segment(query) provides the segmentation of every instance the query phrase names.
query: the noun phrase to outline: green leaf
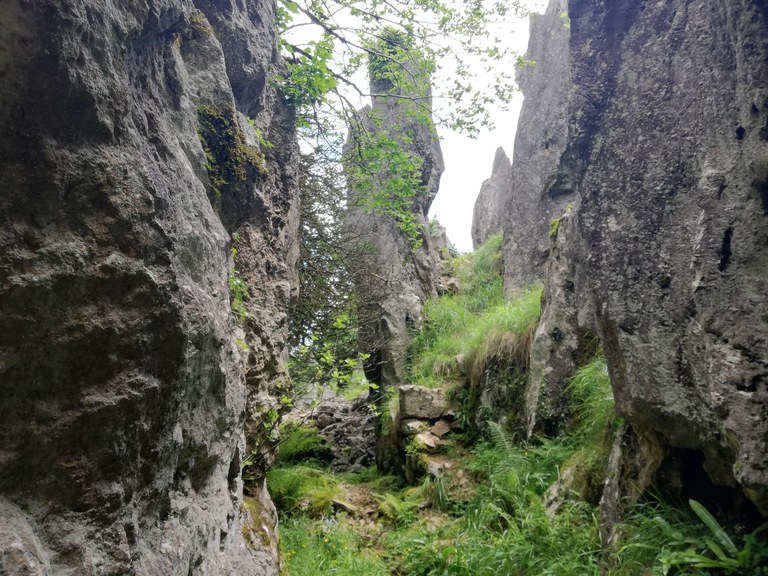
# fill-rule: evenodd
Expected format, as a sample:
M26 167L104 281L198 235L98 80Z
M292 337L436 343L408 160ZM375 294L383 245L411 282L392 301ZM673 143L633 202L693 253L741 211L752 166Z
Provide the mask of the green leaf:
M722 527L706 508L696 500L690 499L689 504L691 508L694 512L710 530L717 541L733 555L738 554L738 549Z

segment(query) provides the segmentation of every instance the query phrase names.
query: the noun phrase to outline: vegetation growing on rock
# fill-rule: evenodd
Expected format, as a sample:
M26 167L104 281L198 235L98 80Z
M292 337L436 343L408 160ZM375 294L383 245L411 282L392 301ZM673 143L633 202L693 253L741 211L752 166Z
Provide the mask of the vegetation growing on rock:
M740 573L735 560L721 558L716 550L726 531L711 539L714 519L696 503L680 508L652 495L636 506L621 525L622 549L607 561L601 549L598 508L615 430L621 421L615 415L609 375L604 358L600 353L570 375L568 391L573 417L557 438L533 437L527 440L515 426L515 412L522 411L522 395L518 392L518 403L492 407L503 424L485 418L473 435L463 419L476 420L484 413L477 403L463 403L448 433L435 448L424 445L415 436L403 450L422 461L421 476L410 480L382 475L375 467L358 474L334 474L311 455L322 449L322 442L311 429L299 428L294 446L311 460L297 458L296 449L290 447L270 474L270 483L281 506L282 550L288 576L311 576L320 572L368 576L400 573L417 576L457 575L544 574L569 576L599 572L612 576L687 574ZM477 252L454 260L463 287L458 294L442 296L425 307L425 320L410 349L411 381L452 390L454 396L477 385L475 372L489 373L502 356L509 362L503 371L526 373L525 348L538 319L540 290L531 290L509 299L501 291L500 237L494 237ZM722 554L728 557L742 546L748 549L740 566L751 566L745 574L760 575L763 550L758 544L765 528L739 532L729 526L727 537L738 543ZM443 413L423 404L412 409L421 413L427 428ZM515 345L498 347L497 341L513 338ZM408 395L418 394L415 386L408 386Z
M210 183L209 198L214 208L221 211L222 195L226 193L235 194L238 188L254 180L255 174L263 174L267 171L264 153L257 148L249 145L237 120L235 111L230 108L219 110L210 106L200 106L197 111L199 126L199 136L206 155L206 168Z

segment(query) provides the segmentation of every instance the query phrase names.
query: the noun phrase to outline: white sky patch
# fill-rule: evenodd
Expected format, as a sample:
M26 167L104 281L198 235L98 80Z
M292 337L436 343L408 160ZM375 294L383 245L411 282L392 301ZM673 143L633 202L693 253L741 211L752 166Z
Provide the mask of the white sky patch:
M439 191L431 206L430 216L437 218L446 229L449 239L460 252L472 252L471 227L474 204L483 181L490 177L495 151L499 146L503 147L508 157L512 158L517 122L523 99L522 92L516 92L507 111L498 110L492 114L495 130L484 129L475 139L453 132L438 128L445 164ZM527 48L529 29L528 19L510 19L505 30L495 33L509 43L508 47L523 56ZM543 12L546 0L530 0L526 3L532 11ZM514 78L515 69L497 70L496 74L506 74ZM494 77L489 75L484 78L490 83ZM439 109L440 102L435 102L435 108ZM479 74L479 81L483 81L484 76Z

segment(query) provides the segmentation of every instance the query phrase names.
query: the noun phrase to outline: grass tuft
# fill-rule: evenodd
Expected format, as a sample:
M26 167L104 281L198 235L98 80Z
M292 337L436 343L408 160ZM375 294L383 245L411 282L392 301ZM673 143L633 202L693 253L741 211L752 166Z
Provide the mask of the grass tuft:
M541 310L541 288L535 288L510 297L505 296L503 289L501 250L502 242L501 234L490 238L477 252L458 258L457 273L462 288L458 294L445 296L427 303L424 311L425 321L422 331L415 336L411 349L410 379L412 383L429 387L438 387L461 380L463 374L475 374L473 380L478 380L489 360L493 358L503 362L519 365L521 370L526 369L530 347Z

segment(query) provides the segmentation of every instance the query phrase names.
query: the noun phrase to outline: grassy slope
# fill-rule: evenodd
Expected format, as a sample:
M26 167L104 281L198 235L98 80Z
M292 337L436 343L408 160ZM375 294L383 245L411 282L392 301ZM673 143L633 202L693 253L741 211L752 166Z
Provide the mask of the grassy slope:
M313 452L306 444L293 453L283 451L283 462L268 475L269 486L280 508L284 573L293 576L464 575L468 576L541 575L597 575L600 546L596 502L604 475L611 433L615 425L609 379L603 358L597 357L572 376L571 387L578 416L574 429L561 438L520 444L493 423L485 439L469 447L457 442L442 456L452 466L442 477L427 479L417 486L401 486L393 477L380 477L374 469L358 475L333 476L316 463L301 461L301 451ZM431 386L454 385L500 342L519 341L521 335L532 333L539 314L540 290L531 290L507 301L501 287L500 238L494 238L478 252L456 263L463 288L459 294L442 298L426 307L425 326L412 345L411 379L415 383ZM647 503L637 509L624 528L625 543L611 572L612 576L666 574L722 574L688 564L672 568L672 563L688 547L711 557L715 553L707 547L707 529L693 514L656 503ZM572 479L567 499L561 500L556 512L548 508L546 491L567 468ZM730 574L763 574L755 571Z

